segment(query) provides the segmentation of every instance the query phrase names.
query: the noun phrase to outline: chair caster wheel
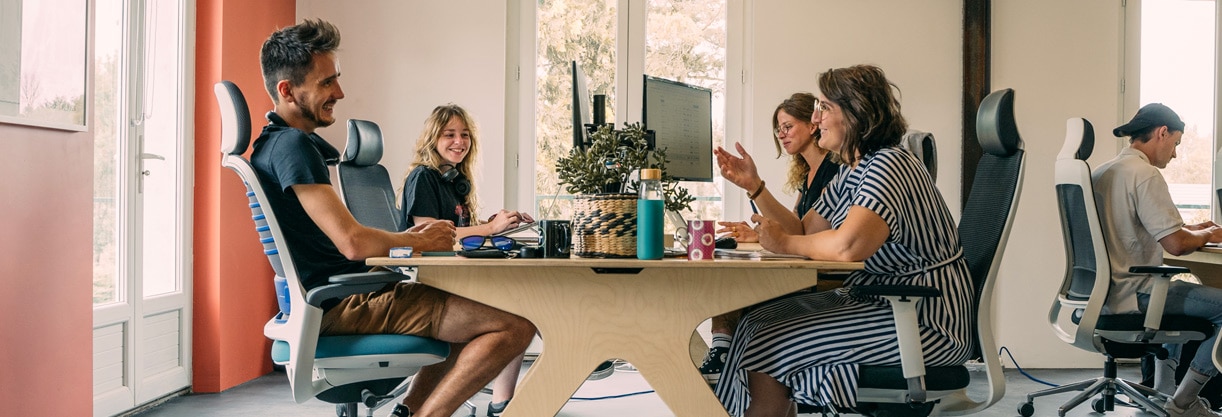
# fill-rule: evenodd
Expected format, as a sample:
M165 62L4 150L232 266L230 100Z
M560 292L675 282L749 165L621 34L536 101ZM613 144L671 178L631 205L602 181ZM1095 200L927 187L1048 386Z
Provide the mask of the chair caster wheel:
M1019 404L1017 410L1019 414L1023 417L1030 417L1034 415L1034 406L1032 402L1024 402Z
M1092 402L1092 409L1096 412L1100 413L1104 413L1107 409L1105 400L1103 398L1099 398Z

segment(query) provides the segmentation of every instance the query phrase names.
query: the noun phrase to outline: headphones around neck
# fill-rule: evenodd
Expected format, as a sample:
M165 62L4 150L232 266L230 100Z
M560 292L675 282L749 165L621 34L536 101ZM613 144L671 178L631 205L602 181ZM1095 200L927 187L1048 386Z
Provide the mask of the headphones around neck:
M464 197L470 193L471 189L471 184L454 165L450 164L444 164L440 167L450 167L450 169L441 172L441 177L443 181L451 183L455 186L455 190L459 196Z
M323 158L326 165L335 165L339 163L340 155L338 149L331 145L318 135L314 133L308 133L308 137ZM280 116L273 111L268 111L265 116L268 121L270 126L275 126L281 128L290 128L289 124Z
M266 112L266 117L270 124L282 126L288 126L284 119L273 111Z

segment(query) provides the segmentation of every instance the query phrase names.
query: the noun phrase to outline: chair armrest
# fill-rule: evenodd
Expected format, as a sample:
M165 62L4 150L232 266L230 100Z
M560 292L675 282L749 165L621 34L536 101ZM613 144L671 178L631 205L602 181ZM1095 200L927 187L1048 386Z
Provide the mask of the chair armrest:
M1129 272L1133 273L1154 274L1150 294L1150 299L1145 313L1144 324L1146 331L1144 339L1152 339L1159 328L1160 330L1170 279L1173 275L1191 272L1188 268L1176 266L1160 265L1156 266L1136 266L1130 267Z
M909 297L940 297L941 294L938 288L914 285L861 285L850 288L850 294L856 296L886 296Z
M1130 267L1129 272L1143 274L1155 274L1169 277L1176 274L1189 273L1190 269L1185 267L1165 265L1161 265L1157 266L1136 266Z
M900 360L904 376L908 385L908 401L918 403L925 402L927 394L923 379L926 373L916 311L917 302L929 297L941 297L940 289L931 287L911 285L862 285L849 288L851 296L880 296L888 300L892 308L900 354Z
M314 288L306 293L306 303L315 306L321 306L324 301L330 299L341 299L350 295L377 291L390 283L401 281L408 277L392 271L375 271L373 272L344 274L333 276L329 279L330 284Z

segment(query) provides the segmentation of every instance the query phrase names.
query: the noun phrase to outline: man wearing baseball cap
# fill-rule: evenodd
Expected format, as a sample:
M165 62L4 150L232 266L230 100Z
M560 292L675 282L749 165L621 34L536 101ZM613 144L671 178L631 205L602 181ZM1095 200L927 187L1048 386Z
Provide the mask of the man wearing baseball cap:
M1113 282L1104 308L1111 314L1133 313L1146 310L1153 278L1148 274L1128 273L1130 266L1163 264L1163 251L1179 256L1193 252L1209 242L1222 242L1222 228L1212 222L1186 226L1171 198L1168 186L1160 171L1176 156L1176 148L1183 134L1185 124L1173 110L1159 102L1143 106L1129 122L1112 130L1115 137L1129 137L1129 144L1116 157L1100 166L1092 175L1096 201L1109 252ZM1169 417L1218 417L1198 395L1205 383L1219 373L1212 360L1212 350L1217 334L1203 342L1190 363L1190 368L1178 388L1174 388L1174 372L1180 358L1179 345L1168 345L1169 357L1156 365L1155 388L1165 393L1175 392L1165 407ZM1177 280L1170 283L1164 314L1179 314L1210 319L1216 328L1222 325L1222 290Z

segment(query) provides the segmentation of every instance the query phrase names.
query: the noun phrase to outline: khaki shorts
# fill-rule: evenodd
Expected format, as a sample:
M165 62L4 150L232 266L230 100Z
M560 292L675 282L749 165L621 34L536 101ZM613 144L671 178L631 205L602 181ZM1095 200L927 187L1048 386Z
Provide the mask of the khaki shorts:
M436 338L449 294L440 290L418 283L398 282L387 286L376 292L349 296L327 311L322 318L320 331L322 335L376 334L401 334Z

